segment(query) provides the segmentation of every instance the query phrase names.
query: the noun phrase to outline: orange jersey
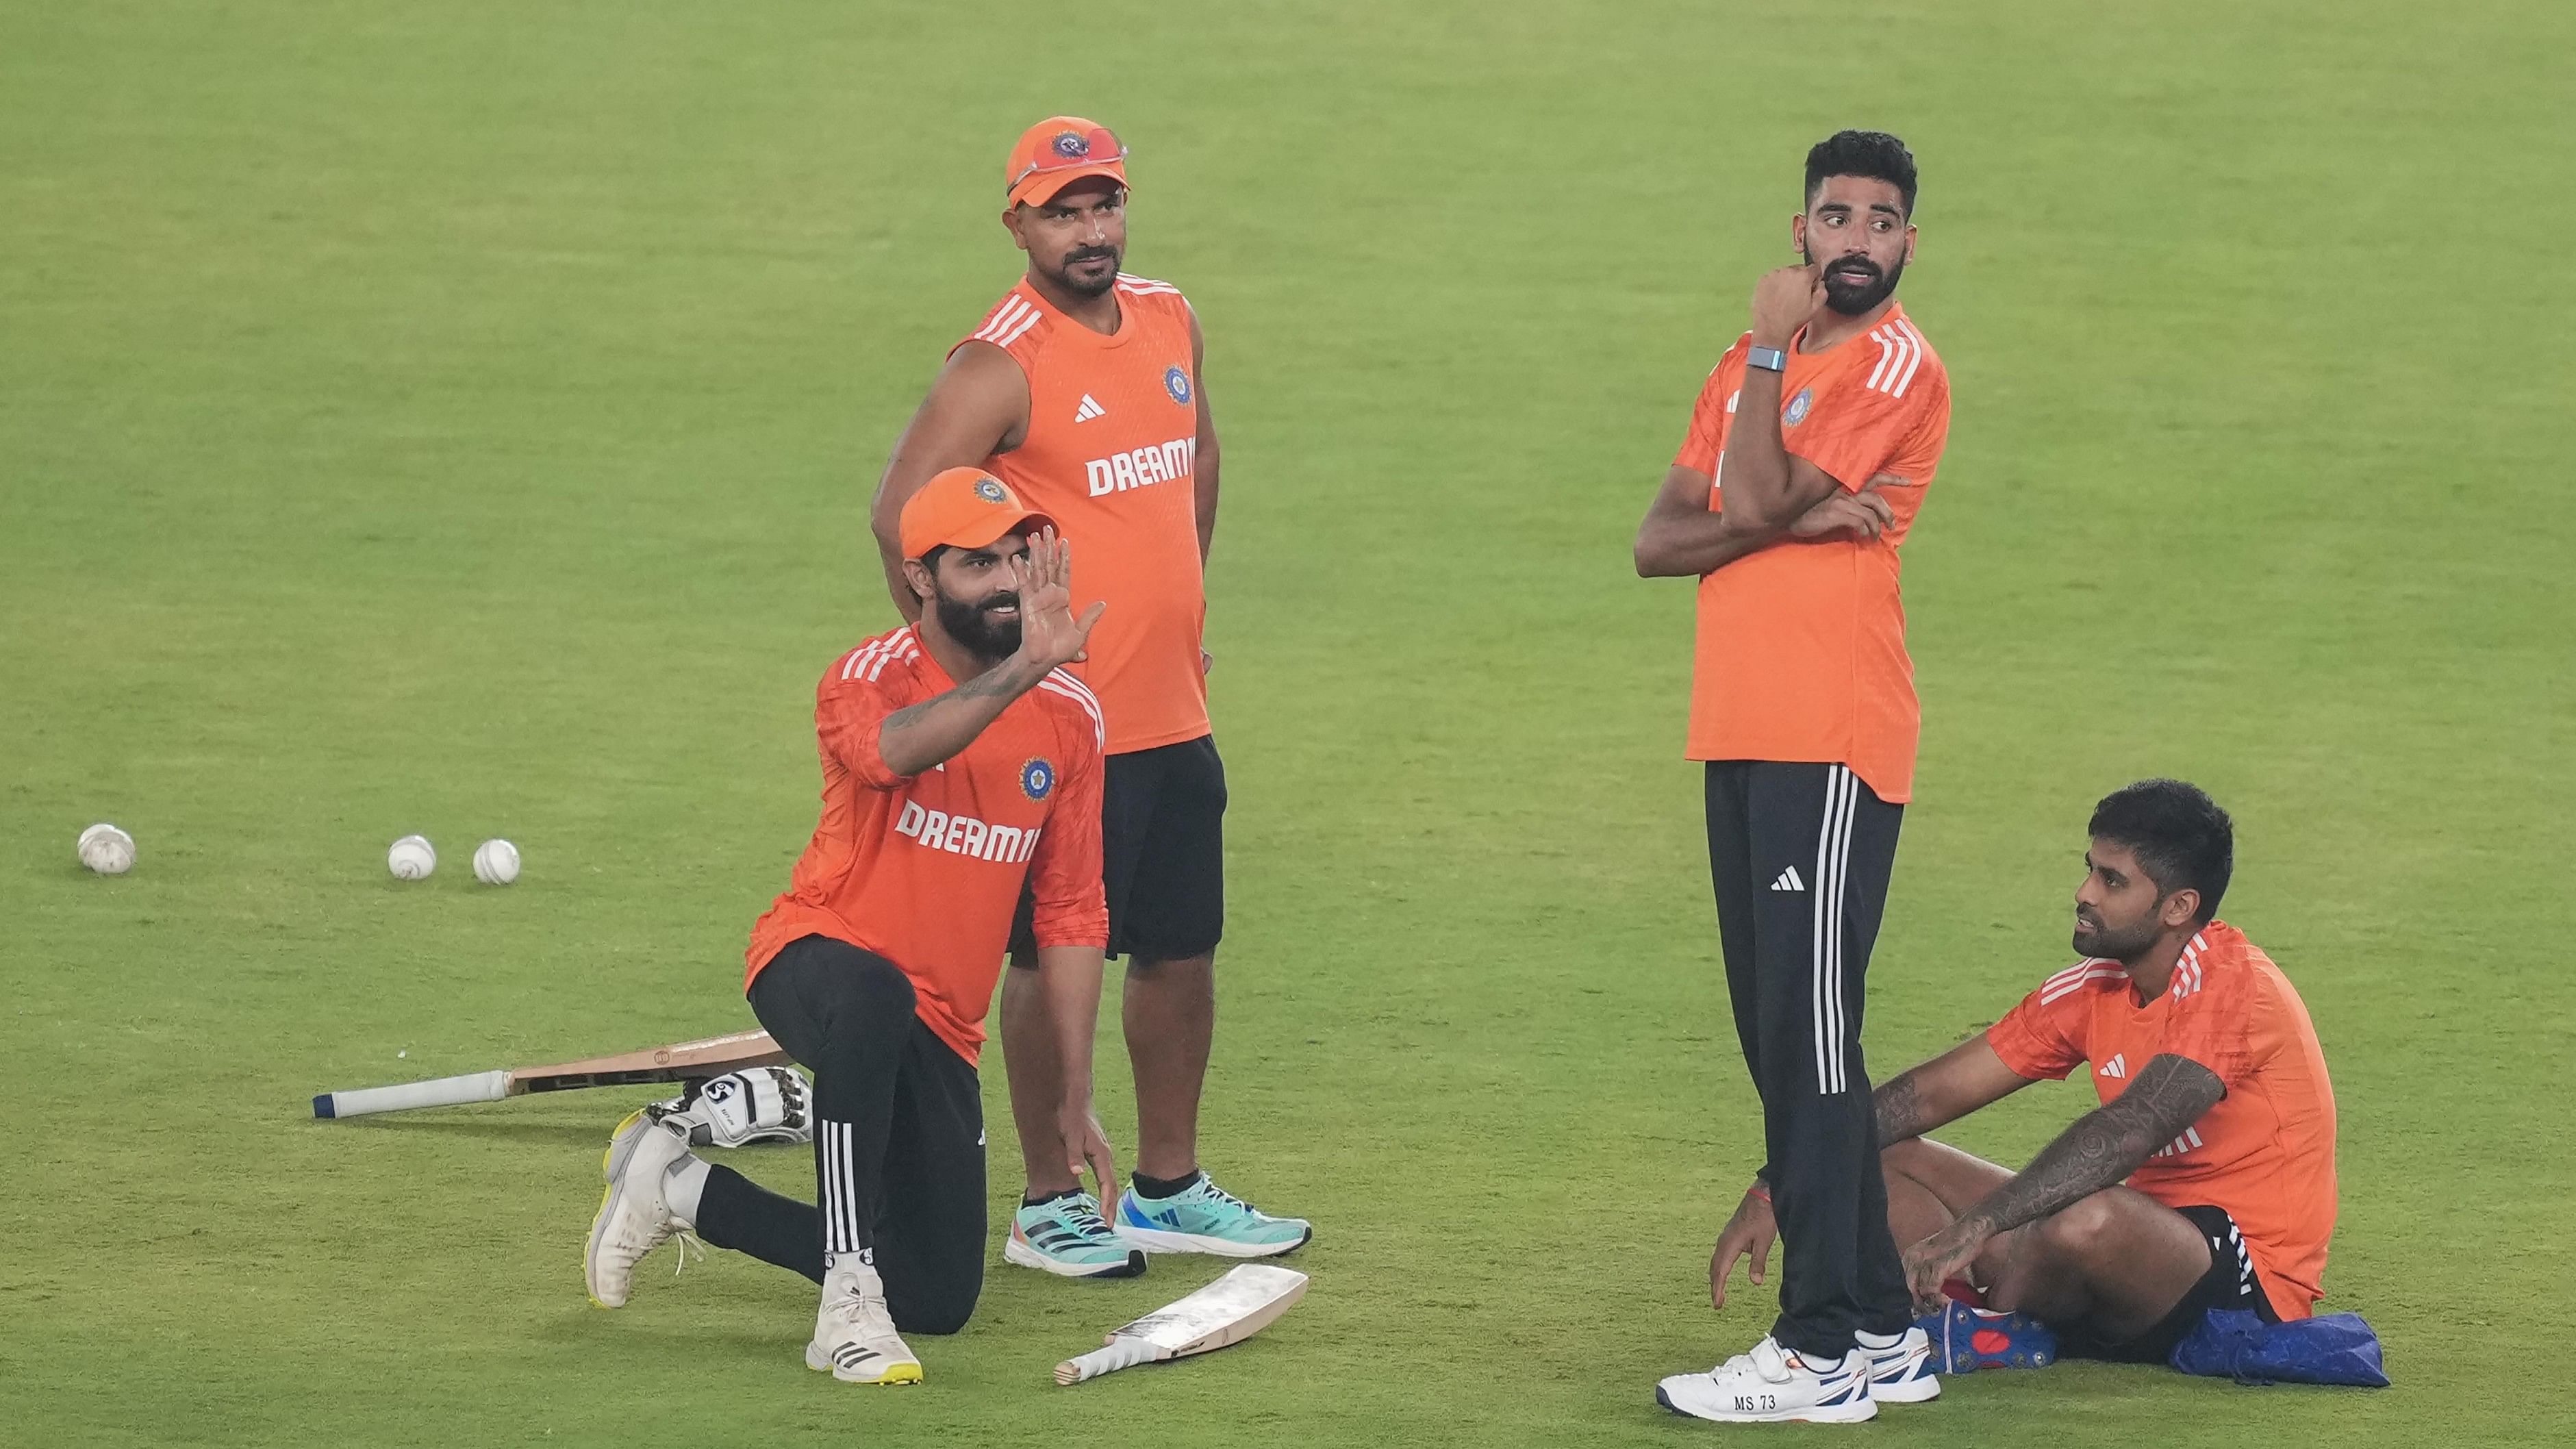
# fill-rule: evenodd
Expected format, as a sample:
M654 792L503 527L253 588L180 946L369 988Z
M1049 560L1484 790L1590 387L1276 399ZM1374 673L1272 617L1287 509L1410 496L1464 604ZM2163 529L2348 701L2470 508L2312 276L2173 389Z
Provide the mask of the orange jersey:
M918 1017L942 1040L973 1064L1024 881L1031 882L1039 946L1107 944L1101 853L1101 710L1085 686L1058 670L1011 704L960 753L915 777L894 776L881 757L878 730L887 715L950 690L954 684L907 626L870 640L832 664L817 687L816 722L823 778L821 821L793 871L792 884L752 928L745 987L786 944L810 934L836 938L882 956L903 971L916 989Z
M1883 490L1895 520L1876 540L1778 541L1702 577L1698 592L1694 686L1686 756L1695 760L1807 761L1846 764L1884 801L1910 800L1920 718L1901 604L1899 549L1917 515L1946 443L1951 395L1944 367L1898 304L1867 332L1812 355L1791 344L1782 383L1784 445L1856 493L1881 471L1905 476L1910 486ZM1712 476L1709 508L1722 508L1721 455L1743 382L1749 333L1725 354L1700 393L1688 437L1674 463Z
M1051 516L1074 546L1071 588L1076 600L1106 599L1109 609L1090 637L1087 661L1075 667L1105 705L1109 753L1129 753L1210 734L1201 646L1205 607L1194 492L1198 386L1188 305L1177 287L1121 274L1114 285L1121 318L1118 332L1103 336L1058 311L1024 280L1004 296L969 340L998 345L1019 364L1028 382L1031 410L1020 446L983 462L1033 509Z
M2058 972L1987 1031L1987 1040L2009 1069L2028 1079L2059 1078L2089 1061L2099 1100L2108 1103L2157 1054L2178 1055L2209 1068L2226 1086L2226 1097L2134 1173L2127 1184L2169 1206L2214 1205L2237 1221L2275 1311L2285 1320L2310 1316L2318 1299L2337 1207L2335 1152L2336 1108L2322 1051L2303 1001L2277 966L2235 928L2214 920L2185 948L2165 994L2140 1006L2126 972L2115 962L2088 959Z

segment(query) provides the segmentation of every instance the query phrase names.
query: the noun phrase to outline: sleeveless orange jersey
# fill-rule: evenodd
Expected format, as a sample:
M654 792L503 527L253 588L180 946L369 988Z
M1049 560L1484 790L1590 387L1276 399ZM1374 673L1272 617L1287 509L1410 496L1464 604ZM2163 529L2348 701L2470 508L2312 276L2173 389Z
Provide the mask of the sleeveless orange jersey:
M1012 487L1029 507L1052 517L1073 546L1072 592L1078 600L1105 599L1110 607L1090 638L1087 661L1073 667L1100 698L1107 718L1107 753L1127 753L1198 738L1211 732L1200 655L1205 605L1194 496L1198 387L1186 300L1171 284L1121 274L1114 285L1121 318L1117 333L1102 336L1055 309L1023 279L998 303L968 340L998 345L1019 364L1029 383L1031 410L1026 436L1017 449L985 459L983 466Z
M2336 1106L2320 1044L2303 1001L2279 968L2235 927L2214 919L2185 948L2165 993L2142 1006L2118 962L2078 961L2047 980L1987 1031L1987 1040L2007 1067L2027 1079L2060 1078L2088 1061L2099 1100L2114 1101L2153 1056L2173 1053L2216 1073L2227 1090L2224 1098L2132 1175L2127 1185L2168 1206L2211 1205L2225 1209L2238 1225L2274 1310L2285 1320L2309 1317L2319 1297L2337 1208Z
M1024 882L1034 901L1034 933L1039 946L1106 945L1107 915L1102 882L1100 712L1088 689L1058 671L1009 705L960 753L916 776L897 776L883 760L878 737L885 716L956 687L908 625L868 641L835 661L818 684L815 718L823 781L820 819L785 891L755 925L746 955L745 990L782 947L806 935L823 935L869 950L898 966L916 989L916 1014L942 1041L973 1065Z

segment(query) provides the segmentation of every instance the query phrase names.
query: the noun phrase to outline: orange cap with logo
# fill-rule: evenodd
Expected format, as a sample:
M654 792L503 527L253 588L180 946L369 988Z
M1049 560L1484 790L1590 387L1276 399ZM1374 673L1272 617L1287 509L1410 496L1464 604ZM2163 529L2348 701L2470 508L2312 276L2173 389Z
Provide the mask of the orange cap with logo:
M1006 167L1006 200L1011 204L1044 205L1071 182L1088 177L1110 177L1123 186L1128 185L1123 163L1127 150L1108 128L1081 117L1053 116L1024 131L1012 149Z
M978 550L1009 534L1055 525L1049 516L1027 509L1008 486L980 468L964 467L943 470L906 501L899 518L900 545L905 558L917 559L940 545Z

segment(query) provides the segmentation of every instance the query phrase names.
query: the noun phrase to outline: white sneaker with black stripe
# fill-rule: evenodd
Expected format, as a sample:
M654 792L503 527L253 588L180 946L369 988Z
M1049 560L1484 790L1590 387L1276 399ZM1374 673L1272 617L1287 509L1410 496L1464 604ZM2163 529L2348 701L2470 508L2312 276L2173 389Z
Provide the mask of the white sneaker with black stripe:
M1928 1401L1941 1395L1941 1387L1929 1335L1920 1326L1909 1326L1904 1333L1883 1344L1872 1343L1869 1335L1860 1335L1855 1350L1868 1361L1870 1397L1882 1403L1912 1403Z
M1674 1375L1659 1382L1656 1401L1674 1413L1727 1423L1813 1422L1818 1423L1855 1423L1873 1418L1878 1409L1871 1395L1867 1356L1855 1351L1829 1362L1813 1363L1766 1336L1747 1354L1736 1356L1708 1372Z
M804 1357L811 1369L830 1372L841 1382L882 1385L921 1383L923 1366L897 1333L887 1306L882 1282L873 1265L855 1253L837 1255L827 1266L815 1334Z

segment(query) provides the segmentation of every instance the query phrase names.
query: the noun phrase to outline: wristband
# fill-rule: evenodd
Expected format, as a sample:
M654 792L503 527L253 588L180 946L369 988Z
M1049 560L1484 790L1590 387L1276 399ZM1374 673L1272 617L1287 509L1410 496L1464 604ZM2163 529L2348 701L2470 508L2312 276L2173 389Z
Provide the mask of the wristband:
M1764 1185L1757 1180L1753 1186L1748 1189L1749 1194L1758 1198L1767 1206L1772 1203L1771 1194Z
M1786 353L1780 349L1753 346L1748 349L1747 366L1780 373L1785 371Z

